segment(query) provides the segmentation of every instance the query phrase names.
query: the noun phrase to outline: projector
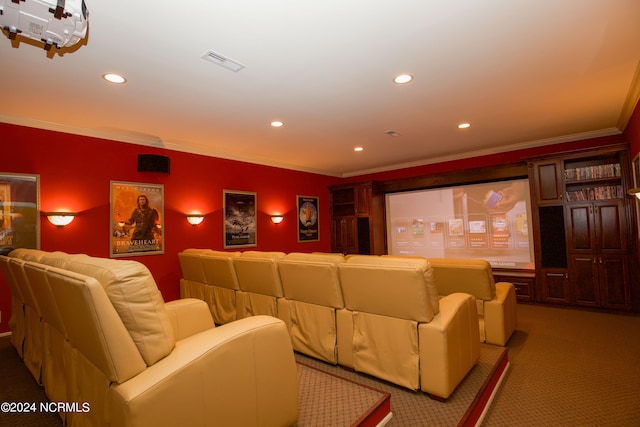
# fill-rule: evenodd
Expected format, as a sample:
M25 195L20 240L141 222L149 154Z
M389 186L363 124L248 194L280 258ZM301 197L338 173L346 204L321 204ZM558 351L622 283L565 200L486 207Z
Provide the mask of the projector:
M15 40L18 35L44 43L44 49L48 51L54 46L59 48L72 46L86 36L88 21L88 12L84 0L0 0L0 27L7 32L9 40Z

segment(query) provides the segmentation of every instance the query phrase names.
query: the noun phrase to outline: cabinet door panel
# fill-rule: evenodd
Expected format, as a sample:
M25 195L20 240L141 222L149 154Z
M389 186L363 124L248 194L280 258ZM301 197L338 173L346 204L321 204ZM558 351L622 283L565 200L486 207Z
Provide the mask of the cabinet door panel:
M536 188L536 195L538 204L543 204L551 202L558 202L562 200L562 193L560 185L560 173L561 167L560 163L554 161L549 163L542 163L534 164L534 169Z
M576 256L570 258L570 275L569 279L573 290L573 298L576 303L583 305L595 305L599 303L599 297L597 289L598 285L598 267L597 258L590 256Z
M591 219L591 215L592 205L569 205L568 208L569 231L570 237L568 243L570 250L578 250L589 251L594 250L593 231L594 233L593 226Z
M566 275L566 270L560 269L543 269L541 273L542 279L543 296L545 301L552 302L568 302L567 288L568 290Z
M596 213L595 217L597 222L597 227L598 232L597 236L600 249L603 253L609 251L621 251L626 249L626 244L625 233L621 226L622 220L622 210L619 202L613 201L609 203L596 204Z
M355 187L355 196L356 204L355 208L356 214L365 215L369 213L370 209L369 202L371 198L371 186L363 185Z
M343 218L335 218L333 221L333 234L332 239L333 247L332 251L344 253L357 253L357 246L356 244L357 240L355 224L355 217L345 217Z
M602 305L612 308L630 308L630 284L627 283L629 275L628 268L628 258L625 256L605 256L600 258L600 276L602 288Z

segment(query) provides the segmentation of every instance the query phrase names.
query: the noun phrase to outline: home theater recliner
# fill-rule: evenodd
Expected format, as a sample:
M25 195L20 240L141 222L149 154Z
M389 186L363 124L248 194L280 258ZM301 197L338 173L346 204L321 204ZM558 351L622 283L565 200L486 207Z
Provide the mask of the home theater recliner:
M7 256L0 256L0 265L12 289L21 290L14 295L12 328L23 327L22 341L12 340L36 380L40 382L51 401L79 403L81 411L61 413L62 421L71 426L94 425L137 426L142 425L227 425L231 426L292 425L298 418L298 393L296 364L286 325L273 316L251 316L215 328L207 303L196 299L182 299L165 303L148 269L138 262L17 248ZM32 320L17 320L27 306Z
M255 311L259 301L269 302L261 305L271 314L283 320L288 327L294 350L312 357L378 377L413 390L421 390L437 398L447 399L479 359L480 334L476 298L463 292L440 297L434 282L432 267L427 259L403 257L396 258L365 255L351 256L321 253L306 254L296 253L225 252L203 249L188 249L179 254L183 273L181 284L182 297L197 297L210 294L214 283L208 283L201 266L215 258L225 258L236 266L238 288L235 292L235 311L238 319ZM260 274L250 275L241 271L256 262L254 271L258 271L258 262L269 266ZM212 312L220 311L214 298L209 303ZM222 303L227 304L231 299L227 298Z

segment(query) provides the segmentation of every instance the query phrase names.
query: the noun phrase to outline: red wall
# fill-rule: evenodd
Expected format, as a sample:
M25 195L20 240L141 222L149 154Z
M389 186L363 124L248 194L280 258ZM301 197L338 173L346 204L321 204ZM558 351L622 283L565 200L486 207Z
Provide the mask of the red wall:
M145 264L153 274L166 301L179 298L179 280L181 276L177 253L188 247L223 249L223 189L256 192L258 209L257 245L254 250L293 252L330 251L328 186L340 182L338 178L172 151L0 123L0 172L36 174L40 176L40 211L70 210L80 213L74 221L65 228L57 228L41 216L41 249L49 251L57 250L103 257L109 257L110 180L163 184L165 197L164 216L165 254L149 255L132 258ZM319 196L320 238L318 242L297 243L296 195ZM143 153L169 155L171 165L170 174L137 172L137 155ZM2 313L0 333L8 331L10 312L10 294L4 278L0 273L0 309ZM185 213L196 210L208 214L202 224L194 227L187 223ZM286 215L282 224L274 225L268 216L276 211Z
M143 263L151 270L165 299L169 301L179 297L179 280L181 275L177 257L179 251L191 247L223 249L222 194L224 189L256 192L258 207L258 234L256 250L292 252L330 251L330 236L328 186L340 182L372 179L387 180L519 161L525 157L626 141L631 141L632 157L640 151L640 114L637 107L626 133L627 134L522 150L343 179L167 150L0 123L0 172L40 174L40 211L70 210L80 213L70 226L59 229L50 224L45 218L41 217L41 249L49 251L58 250L104 257L109 257L109 196L111 180L163 184L165 196L165 254L131 258ZM320 224L320 242L297 243L296 195L319 196ZM137 172L137 155L143 153L167 155L172 159L170 175ZM0 333L8 331L8 321L10 314L10 295L4 277L0 277L0 309L2 313ZM186 222L185 213L195 210L208 214L203 223L195 228ZM272 224L268 215L277 211L285 214L285 220L279 225Z
M640 101L636 106L634 111L624 132L625 138L630 144L630 150L632 159L640 153Z
M640 101L636 106L634 111L625 130L624 134L626 141L628 141L630 145L630 153L631 159L633 159L640 154ZM638 247L640 247L640 234L639 236L638 243ZM640 250L638 255L638 259L640 263Z

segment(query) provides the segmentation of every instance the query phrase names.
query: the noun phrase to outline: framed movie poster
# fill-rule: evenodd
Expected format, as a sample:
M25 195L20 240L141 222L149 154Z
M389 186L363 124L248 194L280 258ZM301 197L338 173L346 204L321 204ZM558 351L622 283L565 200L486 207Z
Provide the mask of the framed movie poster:
M256 193L239 191L223 190L224 197L223 201L224 207L224 248L252 247L257 245L257 226Z
M302 196L298 195L297 198L298 226L298 242L310 242L319 240L319 224L318 197L308 196Z
M110 238L110 257L117 257L160 254L164 253L164 241L163 237L164 225L164 189L163 185L111 181L111 190L110 195L111 205Z
M17 248L39 249L40 243L39 175L0 173L0 247L7 246Z

